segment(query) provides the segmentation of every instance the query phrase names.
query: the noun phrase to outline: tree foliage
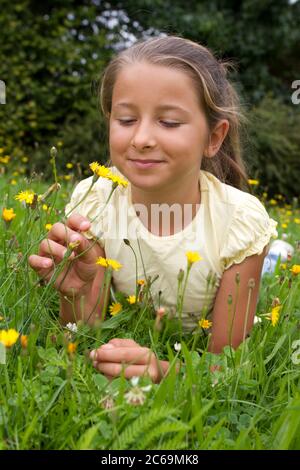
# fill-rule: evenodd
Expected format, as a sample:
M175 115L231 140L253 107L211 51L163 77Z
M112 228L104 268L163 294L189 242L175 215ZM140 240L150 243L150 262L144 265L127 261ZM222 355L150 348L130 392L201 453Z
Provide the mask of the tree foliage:
M0 146L18 168L24 155L30 158L30 169L47 170L49 148L61 141L59 160L62 169L67 161L80 162L85 165L92 160L106 161L108 156L107 130L95 91L95 83L114 52L130 44L130 39L154 36L162 33L180 35L208 46L220 58L231 59L237 66L231 77L239 91L245 104L250 122L249 134L251 139L247 156L254 171L260 174L273 193L276 187L290 196L297 191L283 176L282 169L287 161L294 162L300 151L298 135L299 108L291 103L292 82L300 78L299 46L300 42L300 1L278 0L190 0L119 0L112 2L97 0L57 0L41 2L34 0L2 0L0 18L0 79L6 82L6 104L0 106ZM258 109L264 125L256 126ZM300 177L300 171L291 164L295 176ZM264 163L265 172L258 169L262 159Z

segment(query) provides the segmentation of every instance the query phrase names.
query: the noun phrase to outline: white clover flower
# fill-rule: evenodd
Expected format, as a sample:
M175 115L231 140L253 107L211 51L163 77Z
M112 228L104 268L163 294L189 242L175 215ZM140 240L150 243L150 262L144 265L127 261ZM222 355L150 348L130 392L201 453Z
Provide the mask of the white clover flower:
M139 376L133 376L130 381L133 387L136 387L138 385L139 381Z
M70 323L66 324L66 328L70 331L74 333L77 333L78 330L77 325L78 324L74 323L68 322Z
M174 345L174 349L176 352L180 352L181 350L181 343L176 342Z
M124 395L124 397L127 403L133 405L137 406L141 405L145 402L146 396L140 388L136 387L134 387L128 392Z
M254 320L254 324L262 322L262 319L258 316L255 315Z

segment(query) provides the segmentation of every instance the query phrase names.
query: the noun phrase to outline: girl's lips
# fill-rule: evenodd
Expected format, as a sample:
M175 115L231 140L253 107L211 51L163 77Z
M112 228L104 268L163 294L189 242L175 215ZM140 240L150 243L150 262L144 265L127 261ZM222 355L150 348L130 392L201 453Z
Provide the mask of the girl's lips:
M140 168L144 169L157 166L162 163L164 163L163 161L159 161L143 160L130 160L131 163L138 168Z

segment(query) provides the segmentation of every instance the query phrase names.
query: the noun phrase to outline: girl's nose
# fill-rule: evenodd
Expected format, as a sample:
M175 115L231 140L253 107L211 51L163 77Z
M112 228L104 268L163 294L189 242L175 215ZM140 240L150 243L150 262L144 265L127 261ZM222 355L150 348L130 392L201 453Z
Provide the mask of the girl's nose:
M136 126L134 130L131 142L132 146L138 149L151 148L155 146L156 142L155 138L153 134L153 130L149 124L145 123L141 123L141 124Z

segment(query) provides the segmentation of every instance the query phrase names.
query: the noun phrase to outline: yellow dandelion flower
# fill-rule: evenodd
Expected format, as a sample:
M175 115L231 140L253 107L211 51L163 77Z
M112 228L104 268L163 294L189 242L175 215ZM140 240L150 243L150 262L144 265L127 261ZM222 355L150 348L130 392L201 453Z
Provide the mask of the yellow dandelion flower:
M10 157L11 156L6 156L8 155L1 157L0 155L0 163L6 164L9 163Z
M20 341L21 343L22 348L25 349L27 348L28 344L28 336L26 335L21 335Z
M118 261L112 259L108 259L107 262L110 267L112 267L112 269L117 271L122 267L122 263L121 265Z
M272 199L269 201L271 205L276 205L277 203L278 202L274 199Z
M89 166L93 173L99 177L107 178L110 179L112 174L110 170L104 166L99 164L98 162L94 162L89 165Z
M46 211L48 210L48 208L47 204L43 204L42 207L43 210Z
M212 322L206 319L201 319L198 324L201 328L206 329L210 328L212 326Z
M116 303L114 302L109 308L110 313L112 316L116 315L122 311L122 304L120 303Z
M281 227L285 229L286 227L287 229L288 225L287 223L283 223L282 222Z
M45 223L45 227L48 232L52 227L52 224L51 223L47 223L46 225Z
M27 158L29 157L24 157L20 160L24 163L27 163L29 159Z
M19 336L19 333L14 329L9 329L7 330L0 330L0 342L3 343L6 348L10 348L13 344L15 344Z
M110 178L113 182L114 183L115 183L121 186L126 187L128 186L128 181L127 181L123 178L119 176L112 174L111 173L111 178Z
M141 286L144 285L145 285L145 280L141 279L140 278L137 282L137 284Z
M67 169L72 169L74 165L72 164L74 163L67 163L66 166Z
M248 179L248 183L251 185L258 185L259 184L259 180L253 179Z
M283 307L280 305L278 305L273 308L272 308L271 312L269 316L269 320L271 320L273 328L274 327L275 327L279 320L279 310Z
M11 185L17 185L17 181L14 179L13 178L10 182Z
M130 295L132 296L128 296L126 300L131 304L137 303L136 302L136 296L134 295Z
M9 209L3 208L2 215L3 220L6 222L11 222L16 216L15 212L14 214L14 209Z
M300 218L295 218L294 221L296 224L300 224Z
M30 205L33 203L34 197L34 192L31 190L30 190L21 191L21 192L15 196L15 199L20 201L21 202L25 201L25 203Z
M194 252L189 252L191 251L187 252L186 251L186 255L189 266L190 265L203 259L199 254L200 253Z
M73 175L64 175L64 179L67 181L71 180L72 176Z
M104 267L108 267L108 264L106 259L102 257L98 257L96 261L96 264L100 265Z
M286 270L287 268L287 263L281 263L280 266L281 269Z
M77 347L77 343L71 343L73 342L69 343L68 342L67 349L68 353L70 354L74 354L76 351Z
M111 259L107 259L102 257L98 257L95 263L104 267L110 267L114 270L118 271L122 266L118 261Z
M300 273L300 265L293 265L291 269L289 270L295 275L296 275Z

